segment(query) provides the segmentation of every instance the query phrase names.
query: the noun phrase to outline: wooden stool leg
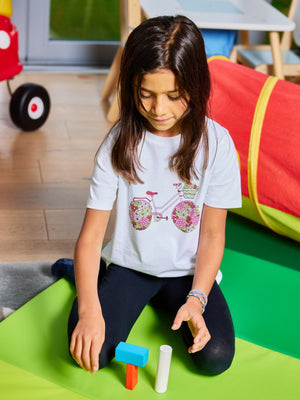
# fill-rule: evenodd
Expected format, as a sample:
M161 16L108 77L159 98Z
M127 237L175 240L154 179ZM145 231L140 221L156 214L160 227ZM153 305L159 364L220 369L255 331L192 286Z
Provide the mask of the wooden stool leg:
M243 30L240 32L241 38L241 44L245 45L249 45L250 43L249 35L249 31L247 30Z
M105 81L101 92L101 96L103 100L108 100L111 95L115 89L119 77L120 69L120 64L123 51L123 48L121 44L118 49Z
M269 35L273 59L274 75L281 79L284 79L283 68L283 64L281 51L279 33L277 32L269 32Z
M123 52L123 46L132 30L141 23L142 19L142 11L140 3L140 0L120 0L120 13L121 19L120 23L121 27L121 43L116 54L105 81L101 92L101 96L103 100L108 100L116 88L119 77L121 60ZM119 116L119 112L118 95L116 94L113 100L108 113L107 118L109 122L116 122Z
M112 123L114 123L118 120L119 116L119 104L118 93L117 91L111 103L109 110L107 114L107 120Z

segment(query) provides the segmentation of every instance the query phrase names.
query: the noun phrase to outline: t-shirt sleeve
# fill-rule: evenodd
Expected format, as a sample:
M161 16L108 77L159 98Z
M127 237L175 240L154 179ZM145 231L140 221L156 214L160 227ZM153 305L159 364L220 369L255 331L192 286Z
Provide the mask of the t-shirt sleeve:
M221 135L217 135L215 150L213 156L212 155L213 160L211 164L211 173L207 192L205 198L204 203L209 206L217 208L238 208L242 206L241 195L241 185L240 172L237 154L233 141L227 130L224 129Z
M88 199L87 204L87 208L102 210L112 210L118 188L118 176L115 172L112 166L111 161L111 141L108 139L106 139L99 149L95 162L93 175L92 180L90 186L90 190Z

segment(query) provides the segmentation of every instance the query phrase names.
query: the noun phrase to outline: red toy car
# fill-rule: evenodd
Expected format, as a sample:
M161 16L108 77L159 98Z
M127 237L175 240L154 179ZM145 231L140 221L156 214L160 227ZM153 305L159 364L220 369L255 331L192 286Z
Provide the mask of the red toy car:
M39 85L32 83L26 83L17 88L14 94L10 91L9 80L22 71L23 67L19 60L18 53L18 33L15 26L11 23L10 18L12 11L11 0L2 0L0 3L0 24L0 81L7 81L9 91L11 95L10 108L10 116L15 125L25 131L30 131L38 129L47 119L50 109L50 99L47 90Z

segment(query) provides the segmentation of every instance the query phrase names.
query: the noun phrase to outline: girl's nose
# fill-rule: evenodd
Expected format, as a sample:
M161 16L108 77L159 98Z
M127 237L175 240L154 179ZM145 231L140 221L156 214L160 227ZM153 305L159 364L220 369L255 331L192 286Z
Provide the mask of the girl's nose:
M162 96L157 96L154 100L152 104L152 113L153 113L157 116L163 116L165 113L165 102Z

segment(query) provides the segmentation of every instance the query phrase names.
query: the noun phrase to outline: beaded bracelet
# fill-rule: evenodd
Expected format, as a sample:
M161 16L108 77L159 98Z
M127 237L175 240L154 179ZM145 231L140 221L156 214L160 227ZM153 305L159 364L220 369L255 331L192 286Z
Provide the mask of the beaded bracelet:
M206 295L202 290L198 289L193 289L189 292L195 293L202 297L203 297L205 303L205 307L207 305L208 299Z
M200 302L202 306L202 314L204 313L206 305L207 305L207 296L202 291L197 289L192 289L188 294L186 298L186 300L190 297L194 297L198 299Z

